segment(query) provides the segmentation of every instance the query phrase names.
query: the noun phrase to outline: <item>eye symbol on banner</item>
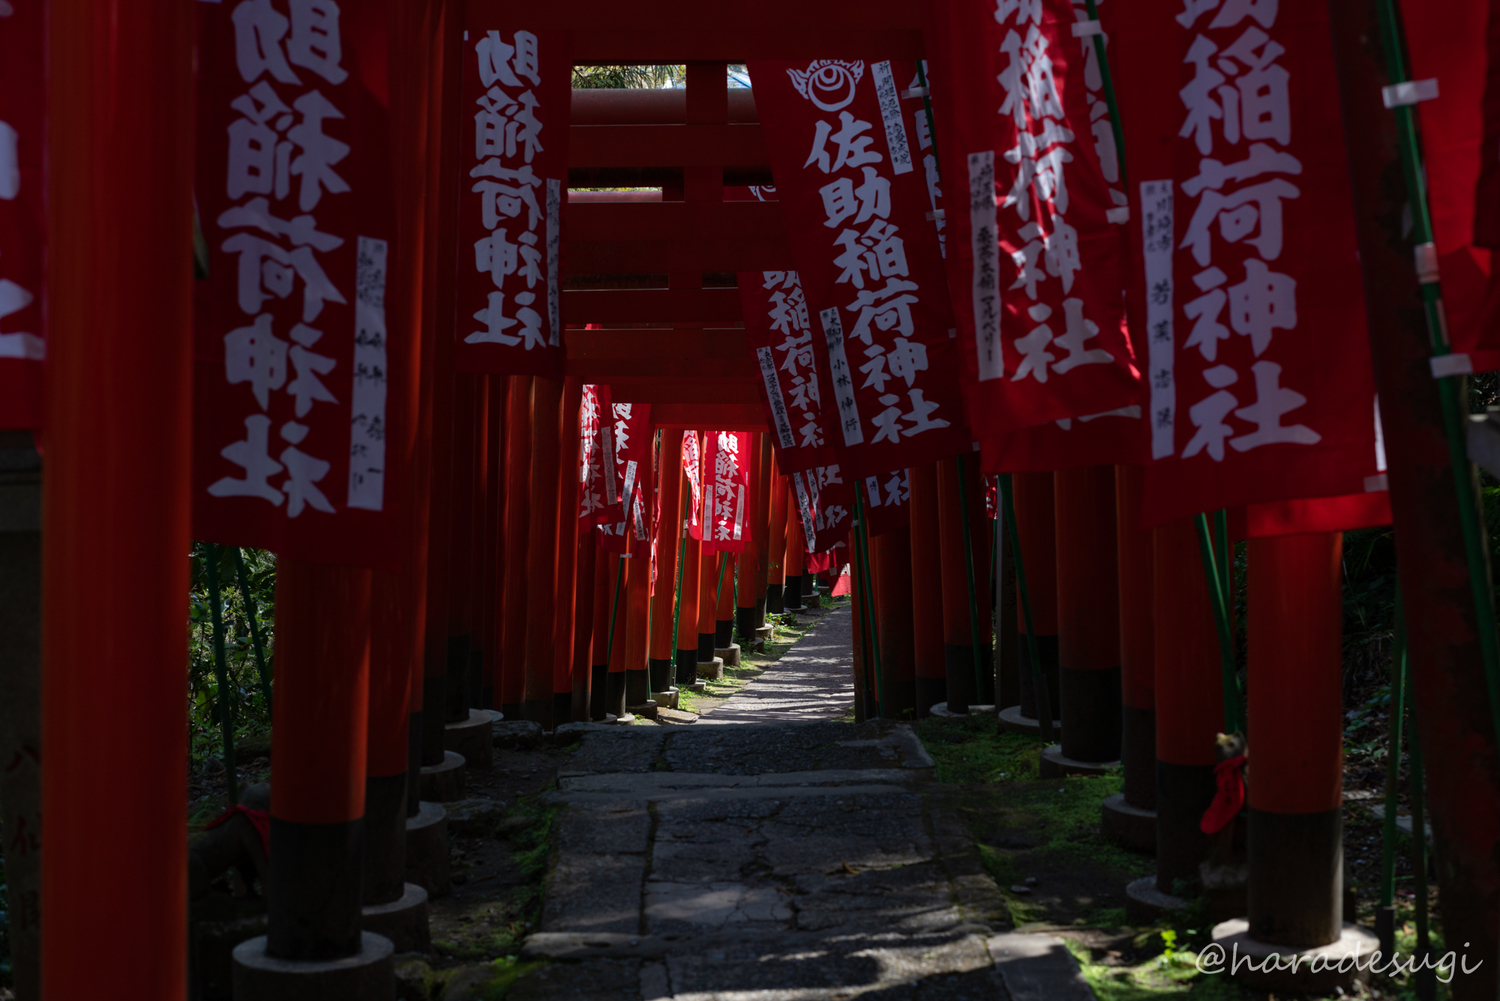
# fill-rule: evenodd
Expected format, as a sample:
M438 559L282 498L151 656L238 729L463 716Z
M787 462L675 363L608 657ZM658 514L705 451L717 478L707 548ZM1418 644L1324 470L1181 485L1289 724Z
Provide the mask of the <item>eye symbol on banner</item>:
M798 93L811 101L821 110L829 112L841 110L853 102L857 85L862 78L865 64L861 61L816 60L804 71L791 70L787 71Z

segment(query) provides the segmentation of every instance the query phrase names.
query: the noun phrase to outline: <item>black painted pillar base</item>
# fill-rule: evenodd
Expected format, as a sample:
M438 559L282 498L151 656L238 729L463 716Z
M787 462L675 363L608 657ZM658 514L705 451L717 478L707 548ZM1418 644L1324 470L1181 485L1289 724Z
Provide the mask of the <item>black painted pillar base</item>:
M479 708L485 705L483 701L483 689L485 680L483 666L483 654L481 650L471 648L466 677L466 704L463 709L463 715L458 721L467 720L469 708Z
M716 620L716 627L714 635L715 649L721 649L728 648L733 642L734 618L726 620Z
M572 710L573 698L571 692L554 693L552 704L552 728L565 723L572 722Z
M591 683L589 705L590 720L602 721L606 715L607 683L608 664L596 664L591 666Z
M468 702L469 664L471 648L471 635L466 634L458 636L449 636L448 641L447 674L450 683L446 686L445 717L444 722L458 722L467 719Z
M409 817L417 815L420 810L420 778L422 762L422 713L408 714L408 772L406 786L405 816Z
M696 648L686 649L678 648L676 652L675 673L675 683L680 688L689 687L696 679L696 665L699 654Z
M802 577L787 575L783 586L783 603L785 611L801 611L803 607L801 598L802 592Z
M477 705L478 708L491 709L495 707L494 700L494 690L492 686L485 686L481 688L480 702Z
M525 720L538 723L544 731L553 729L552 713L553 709L552 699L546 698L540 699L527 699L524 704L523 709Z
M361 949L361 909L364 818L339 823L319 824L298 823L270 817L271 841L275 847L270 857L267 893L267 955L280 960L329 960L355 956Z
M522 720L526 718L525 713L525 702L515 702L501 704L500 710L503 716L509 720Z
M446 699L447 679L446 675L426 675L423 680L423 710L421 714L421 765L428 767L443 764L445 749Z
M943 678L930 678L918 676L915 680L917 718L925 718L930 716L932 706L947 701L947 681Z
M1250 937L1260 942L1311 949L1338 941L1342 930L1343 864L1342 839L1342 808L1306 814L1287 814L1247 809L1248 903Z
M1145 709L1129 706L1122 706L1122 751L1124 771L1124 795L1127 803L1142 810L1154 810L1156 806L1156 726L1154 709Z
M950 711L961 713L967 712L970 705L994 705L994 650L992 644L983 644L980 649L981 665L980 690L976 695L975 686L975 673L972 646L953 644L944 642L944 659L946 675L946 700Z
M648 658L648 669L650 677L651 691L655 693L664 693L673 686L673 673L674 663L672 659L660 659Z
M640 706L645 704L650 698L651 687L648 669L629 669L624 673L625 683L625 704L629 706Z
M1212 765L1180 765L1157 760L1156 765L1157 859L1157 889L1164 893L1178 895L1172 884L1179 879L1195 882L1200 878L1199 867L1207 851L1208 840L1201 830L1201 817L1215 796L1216 788Z
M628 672L607 672L605 679L605 714L614 714L617 718L625 716L626 696L626 676Z
M1061 698L1060 693L1058 636L1054 635L1037 635L1036 640L1040 661L1047 678L1051 709L1054 719L1060 721ZM1023 633L1019 635L1018 650L1020 661L1019 670L1022 716L1028 719L1038 719L1036 704L1035 679L1027 635Z
M365 852L362 882L363 886L362 901L364 905L389 903L400 899L405 892L405 853L408 776L403 773L393 776L367 777L365 787Z
M917 711L916 693L914 679L903 681L897 681L887 678L881 704L891 719L908 720L915 718Z
M767 621L767 601L764 595L755 604L753 611L752 631L766 625Z
M778 614L784 612L783 593L783 584L779 582L769 582L767 586L765 604L767 612Z
M1083 762L1112 762L1120 759L1122 741L1120 667L1099 670L1060 670L1059 680L1062 729L1061 750L1064 757Z
M714 658L716 645L716 633L698 633L697 662L709 662Z
M736 607L735 628L741 638L741 642L747 645L755 641L755 631L757 627L756 614L756 607Z

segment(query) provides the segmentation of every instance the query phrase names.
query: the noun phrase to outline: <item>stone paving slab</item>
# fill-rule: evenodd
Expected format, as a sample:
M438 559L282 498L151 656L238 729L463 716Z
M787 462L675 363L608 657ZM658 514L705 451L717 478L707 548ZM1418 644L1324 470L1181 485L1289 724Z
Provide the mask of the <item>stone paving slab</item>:
M819 704L808 703L812 718L729 726L671 728L598 727L573 731L579 744L548 801L563 808L555 824L554 868L546 887L541 928L524 943L523 958L557 960L518 980L509 996L523 1001L551 997L627 1001L840 1001L878 992L881 1001L1084 1001L1092 997L1059 939L1010 933L1004 897L984 868L968 830L933 790L933 762L909 727L889 720L854 724L822 716ZM815 645L801 671L825 656ZM746 689L710 714L722 714ZM764 695L760 711L780 696Z

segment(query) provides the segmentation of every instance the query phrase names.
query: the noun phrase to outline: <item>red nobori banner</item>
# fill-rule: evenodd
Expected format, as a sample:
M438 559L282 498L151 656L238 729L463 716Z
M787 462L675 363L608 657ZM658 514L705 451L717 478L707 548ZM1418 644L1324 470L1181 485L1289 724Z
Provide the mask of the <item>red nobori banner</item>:
M653 449L653 429L650 404L610 403L608 411L613 417L601 429L601 458L604 505L597 522L603 547L610 552L625 553L627 534L634 531L630 552L636 556L644 556L649 550L651 536L649 523L652 511Z
M924 174L916 169L896 84L915 75L912 62L818 61L810 63L751 62L757 106L810 316L820 385L831 399L824 432L846 476L877 473L958 452L970 444L957 376L956 344L946 282Z
M1106 464L1142 464L1147 461L1146 438L1147 432L1140 405L1134 405L1105 413L1055 421L982 440L982 468L985 473L1025 473Z
M467 169L460 202L456 365L462 371L559 377L563 355L560 298L561 207L566 186L567 144L571 98L571 47L568 33L498 30L477 13L468 22L464 45L463 106L467 110L461 154Z
M690 493L686 511L687 528L691 538L702 541L702 524L700 516L702 505L701 444L701 432L687 431L684 436L681 448L682 462Z
M1197 512L1249 503L1384 490L1385 480L1337 92L1326 12L1320 7L1204 1L1185 9L1174 0L1152 0L1115 24L1125 136L1135 191L1132 226L1140 248L1137 287L1143 298L1148 365L1151 464L1147 466L1145 516L1150 525ZM1178 77L1163 79L1162 65L1178 65Z
M740 272L738 280L749 348L753 351L761 377L760 393L768 411L778 467L787 472L797 472L834 461L834 452L826 440L822 389L814 357L813 335L806 300L796 271Z
M876 536L909 524L910 520L909 499L910 489L908 468L902 468L880 476L868 476L864 478L865 506L869 535Z
M852 521L854 503L853 484L843 478L839 466L833 465L791 474L793 489L790 495L802 524L805 552L816 553L830 550L847 534Z
M750 463L751 453L750 432L709 431L704 452L701 494L695 490L695 498L701 506L697 538L701 538L703 555L718 552L742 552L751 539L750 510Z
M1453 354L1468 356L1466 363L1452 358L1455 370L1484 371L1500 368L1500 291L1493 276L1491 248L1500 247L1500 154L1500 106L1489 109L1494 125L1486 127L1486 106L1500 102L1500 66L1494 67L1494 80L1486 87L1486 47L1475 43L1491 29L1493 3L1457 4L1437 18L1415 0L1401 0L1404 39L1409 63L1421 133L1424 174L1442 288L1444 310ZM1476 185L1481 195L1480 219L1476 221Z
M580 486L578 529L581 535L599 523L605 504L601 430L603 413L612 413L609 387L605 385L584 385L580 408L580 449L579 454Z
M1091 31L1098 26L1067 0L947 0L934 6L936 42L932 61L939 81L974 81L975 86L933 86L938 139L950 185L965 185L967 204L950 204L947 260L960 332L967 395L976 436L989 437L1054 420L1101 413L1140 403L1140 379L1124 319L1126 201Z
M387 443L410 416L388 366L410 356L407 331L386 325L384 297L393 236L383 6L244 0L236 4L196 5L199 27L197 204L208 253L208 278L197 285L195 298L194 531L199 539L264 548L315 560L367 566L397 566L398 512L387 483L407 474Z
M42 300L43 284L42 268L45 225L42 178L43 120L43 32L44 6L41 0L14 0L0 26L0 429L39 430L43 416L43 365L45 353Z

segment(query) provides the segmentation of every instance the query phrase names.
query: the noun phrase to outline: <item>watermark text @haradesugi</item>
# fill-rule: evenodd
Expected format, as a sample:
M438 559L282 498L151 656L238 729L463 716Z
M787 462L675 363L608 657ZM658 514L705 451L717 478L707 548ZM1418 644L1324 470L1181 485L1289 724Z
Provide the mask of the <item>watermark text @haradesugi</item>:
M1460 970L1466 976L1482 967L1483 960L1478 960L1470 967L1467 953L1461 954L1452 950L1440 956L1431 953L1402 955L1399 951L1387 959L1379 949L1367 954L1357 945L1353 952L1340 956L1322 954L1304 955L1273 954L1262 956L1241 955L1238 943L1233 943L1231 951L1218 943L1212 943L1197 953L1195 964L1198 972L1211 975L1228 972L1232 976L1242 972L1253 973L1296 972L1301 969L1311 973L1360 971L1398 977L1413 974L1425 968L1434 970L1436 979L1448 984Z

